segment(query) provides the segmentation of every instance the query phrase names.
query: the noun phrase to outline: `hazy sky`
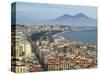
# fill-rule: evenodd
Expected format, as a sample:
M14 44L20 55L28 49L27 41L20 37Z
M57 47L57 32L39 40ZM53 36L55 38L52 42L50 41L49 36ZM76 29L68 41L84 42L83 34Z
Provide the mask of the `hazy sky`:
M97 9L96 7L84 6L67 5L65 5L59 4L61 5L57 4L51 4L37 3L29 3L17 2L16 5L16 22L22 24L32 24L30 23L41 21L53 19L57 17L62 16L64 14L74 15L80 13L82 13L86 15L91 18L96 19L97 17Z

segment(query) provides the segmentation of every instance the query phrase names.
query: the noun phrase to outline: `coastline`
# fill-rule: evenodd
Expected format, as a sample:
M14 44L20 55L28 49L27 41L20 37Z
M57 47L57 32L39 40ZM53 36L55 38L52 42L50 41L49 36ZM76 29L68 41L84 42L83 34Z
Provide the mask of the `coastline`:
M87 31L62 31L64 32L57 33L53 35L54 39L56 37L62 36L64 39L76 42L79 44L89 45L93 45L96 46L97 44L97 40L95 43L91 42L87 42L77 41L73 39L74 40L67 38L65 38L65 37L60 34L62 34L66 32L89 32ZM96 31L98 30L93 30Z

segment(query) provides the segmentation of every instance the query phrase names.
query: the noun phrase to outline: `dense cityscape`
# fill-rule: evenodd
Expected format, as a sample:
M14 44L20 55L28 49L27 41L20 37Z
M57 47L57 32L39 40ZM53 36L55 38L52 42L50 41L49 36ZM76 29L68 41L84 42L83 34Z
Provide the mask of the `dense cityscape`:
M88 31L92 31L97 29L94 27L77 27L65 25L22 25L18 24L16 25L12 25L12 29L11 33L12 37L12 42L11 46L12 50L11 57L12 66L11 67L12 71L19 73L22 72L33 72L48 71L67 70L80 69L91 68L95 68L97 65L97 46L96 44L92 44L80 42L74 41L67 39L66 39L62 36L56 36L57 34L62 33L65 31L67 32L71 32Z

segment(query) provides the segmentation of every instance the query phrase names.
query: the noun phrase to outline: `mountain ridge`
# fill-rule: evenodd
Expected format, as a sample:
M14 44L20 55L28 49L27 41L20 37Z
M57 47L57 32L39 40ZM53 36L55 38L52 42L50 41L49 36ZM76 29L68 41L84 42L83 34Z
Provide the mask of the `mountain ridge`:
M48 21L46 22L49 24L67 24L73 26L73 25L78 26L96 26L96 22L97 24L96 20L93 19L81 13L79 13L75 15L64 14L61 16Z

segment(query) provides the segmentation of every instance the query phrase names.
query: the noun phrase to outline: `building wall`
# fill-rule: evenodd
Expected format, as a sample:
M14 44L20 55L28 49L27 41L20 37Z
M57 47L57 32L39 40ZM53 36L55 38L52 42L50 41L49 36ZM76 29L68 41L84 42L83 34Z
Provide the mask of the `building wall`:
M25 72L29 72L29 70L27 66L11 66L12 71L18 73Z
M26 45L25 54L26 56L30 54L31 52L32 54L32 50L31 45L28 41L25 45Z

